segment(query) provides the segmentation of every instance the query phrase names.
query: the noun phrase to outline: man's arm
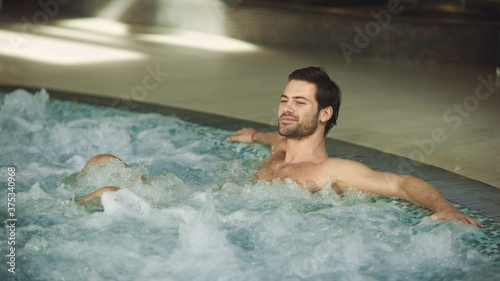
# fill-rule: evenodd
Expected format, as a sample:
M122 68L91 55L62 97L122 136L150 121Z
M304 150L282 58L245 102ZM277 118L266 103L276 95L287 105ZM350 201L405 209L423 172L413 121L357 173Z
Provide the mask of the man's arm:
M366 192L384 196L401 198L419 204L431 209L435 212L430 218L432 220L446 220L455 219L480 227L484 227L479 222L456 209L435 187L425 181L412 176L402 175L384 172L377 172L362 164L354 161L346 160L340 160L342 163L339 173L343 176L337 183L341 188L354 187Z
M277 132L261 132L252 128L244 128L237 131L231 136L227 138L227 141L234 142L246 142L248 143L253 142L262 143L274 146L280 142L284 137Z

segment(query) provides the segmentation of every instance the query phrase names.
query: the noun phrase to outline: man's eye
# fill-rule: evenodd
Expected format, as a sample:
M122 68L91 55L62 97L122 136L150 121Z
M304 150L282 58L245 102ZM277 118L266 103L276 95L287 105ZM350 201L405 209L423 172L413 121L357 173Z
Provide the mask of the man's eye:
M279 101L282 103L286 103L288 101L284 100Z
M302 102L297 102L297 104L304 105L306 103Z

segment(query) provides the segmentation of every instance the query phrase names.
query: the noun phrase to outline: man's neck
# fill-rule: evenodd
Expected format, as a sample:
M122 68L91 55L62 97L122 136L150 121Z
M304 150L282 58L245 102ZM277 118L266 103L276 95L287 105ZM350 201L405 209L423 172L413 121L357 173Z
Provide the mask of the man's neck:
M286 164L295 164L307 162L310 163L320 163L324 161L329 158L326 149L324 136L316 134L314 134L306 138L298 140L294 139L287 139L287 147L286 154L284 162Z

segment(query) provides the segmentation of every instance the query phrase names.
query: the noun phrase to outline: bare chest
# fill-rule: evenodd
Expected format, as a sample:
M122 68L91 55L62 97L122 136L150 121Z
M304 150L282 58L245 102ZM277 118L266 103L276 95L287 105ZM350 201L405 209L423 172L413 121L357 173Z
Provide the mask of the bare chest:
M284 164L285 153L283 152L271 156L257 171L254 176L254 180L261 179L267 181L271 181L275 179L279 179L283 181L288 178L296 182L298 185L311 191L318 191L323 185L327 183L325 179L321 174L319 165L309 163L295 164Z

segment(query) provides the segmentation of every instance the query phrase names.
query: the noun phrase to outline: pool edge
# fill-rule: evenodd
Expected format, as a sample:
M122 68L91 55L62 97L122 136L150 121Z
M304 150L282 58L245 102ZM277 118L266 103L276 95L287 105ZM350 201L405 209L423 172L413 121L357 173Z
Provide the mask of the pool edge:
M326 144L328 153L336 157L354 160L362 163L376 170L404 174L410 174L427 181L439 189L448 200L478 212L500 223L500 190L490 185L446 170L432 165L417 162L410 159L375 149L327 137ZM232 131L245 127L251 127L264 131L275 129L267 124L232 117L169 106L143 102L134 101L134 107L128 111L144 113L157 113L169 116L174 116L182 120L206 126ZM119 98L108 97L71 91L46 88L51 98L61 100L118 108L116 105ZM0 91L8 93L18 89L24 89L34 94L41 89L27 86L0 85Z

